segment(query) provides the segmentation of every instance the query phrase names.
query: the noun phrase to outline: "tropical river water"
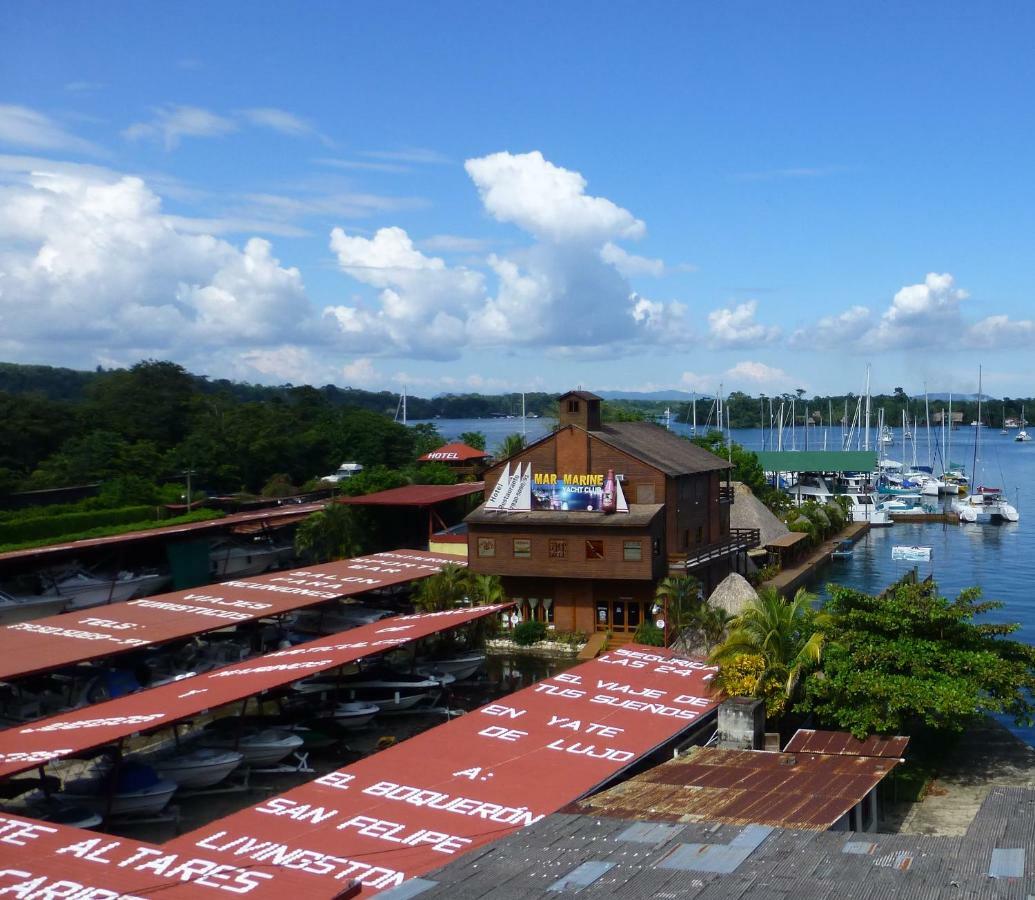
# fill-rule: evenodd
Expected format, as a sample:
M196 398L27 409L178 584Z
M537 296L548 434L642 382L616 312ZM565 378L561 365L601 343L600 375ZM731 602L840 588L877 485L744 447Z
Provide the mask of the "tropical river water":
M986 598L1001 601L1006 605L989 619L1019 623L1018 638L1035 645L1035 592L1031 586L1035 556L1035 443L1014 442L1015 431L1003 436L995 429L981 429L980 455L975 483L1002 487L1021 514L1019 523L998 525L939 523L897 524L890 528L874 529L860 540L851 559L831 561L819 571L809 588L823 598L828 584L844 584L875 594L910 570L912 563L891 561L893 545L932 547L932 562L919 565L921 577L932 573L943 594L951 597L965 587L979 586ZM435 420L445 439L454 439L463 431L481 431L486 435L490 451L508 434L522 431L521 419ZM972 475L976 427L961 427L952 434L951 458L965 464L968 475ZM733 440L752 450L770 449L770 436L759 429L733 429ZM912 462L912 442L902 445L899 428L895 429L896 443L888 447L887 454L891 459ZM526 435L529 442L547 433L555 422L550 419L526 420ZM921 428L917 436L917 462L926 465L928 454L926 432ZM824 437L822 429L810 429L809 449L822 449ZM792 437L785 431L784 446L804 449L804 435L800 431ZM1019 728L1008 722L1014 732L1035 745L1035 728ZM837 448L840 435L832 430L827 439L830 448ZM672 430L688 434L686 425L672 423ZM941 440L932 432L932 447Z

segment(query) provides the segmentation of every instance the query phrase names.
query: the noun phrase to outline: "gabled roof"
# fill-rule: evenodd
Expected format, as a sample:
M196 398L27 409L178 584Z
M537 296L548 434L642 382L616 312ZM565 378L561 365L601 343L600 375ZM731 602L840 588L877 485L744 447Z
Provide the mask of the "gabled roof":
M850 733L808 729L798 729L785 748L785 752L790 753L802 752L901 759L909 742L909 738L902 736L883 737L870 735L863 742L855 738Z
M602 398L588 391L578 390L571 390L561 395L559 399L562 400L572 396L589 401L589 400L602 401Z
M486 458L489 454L483 450L479 450L461 442L453 442L442 446L419 457L417 461L437 461L450 462L467 461Z
M350 505L396 506L423 508L442 502L484 491L484 481L451 485L414 484L358 496L342 496L335 498L335 502Z
M666 474L672 476L726 470L732 467L728 461L657 425L644 422L627 422L604 425L601 429L588 432L593 436L645 462Z

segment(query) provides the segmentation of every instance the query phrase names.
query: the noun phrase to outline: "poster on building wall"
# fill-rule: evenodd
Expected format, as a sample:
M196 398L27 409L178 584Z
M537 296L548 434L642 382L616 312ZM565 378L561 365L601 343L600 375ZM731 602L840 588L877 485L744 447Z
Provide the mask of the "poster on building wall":
M486 503L486 509L502 511L529 511L533 510L607 512L628 512L628 506L620 481L610 469L606 474L578 473L532 473L530 464L518 465L512 473L508 463Z

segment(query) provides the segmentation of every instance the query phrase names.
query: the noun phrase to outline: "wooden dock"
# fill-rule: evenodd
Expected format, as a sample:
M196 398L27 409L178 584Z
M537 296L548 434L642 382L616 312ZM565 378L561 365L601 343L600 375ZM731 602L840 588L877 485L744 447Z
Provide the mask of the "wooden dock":
M787 598L812 577L819 567L829 561L834 550L839 543L846 540L854 543L870 529L869 522L851 522L834 537L825 541L795 566L782 569L775 577L764 582L762 586L771 587Z

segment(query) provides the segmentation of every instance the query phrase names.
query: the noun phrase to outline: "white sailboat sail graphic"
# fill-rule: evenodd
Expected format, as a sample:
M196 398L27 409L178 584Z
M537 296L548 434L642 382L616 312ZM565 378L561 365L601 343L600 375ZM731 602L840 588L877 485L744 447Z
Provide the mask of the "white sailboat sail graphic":
M524 472L520 477L519 483L512 502L509 508L514 510L523 511L531 511L531 464L527 463Z
M623 490L620 478L615 480L616 500L616 511L628 513L629 511L628 504Z
M501 502L509 487L511 482L510 467L510 463L508 462L485 504L485 508L491 510L500 508Z
M516 470L511 476L504 494L499 503L499 510L504 511L511 509L520 485L522 474L521 464L519 463Z

